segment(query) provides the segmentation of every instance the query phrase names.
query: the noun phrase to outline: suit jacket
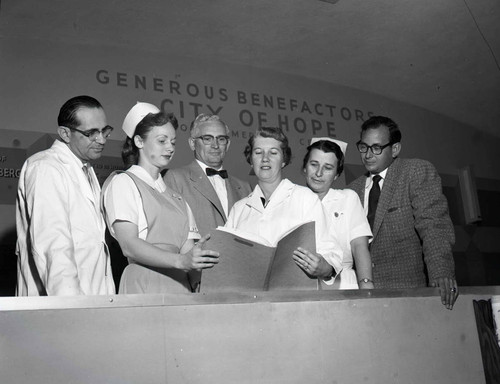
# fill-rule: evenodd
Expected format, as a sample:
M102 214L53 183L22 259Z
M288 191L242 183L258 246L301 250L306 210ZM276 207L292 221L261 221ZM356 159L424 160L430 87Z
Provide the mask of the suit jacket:
M180 193L188 203L194 215L197 225L199 231L202 236L210 232L218 226L223 226L227 219L219 199L216 192L208 178L195 159L191 163L180 168L168 170L164 177L165 183L170 187ZM235 202L245 197L250 194L251 190L250 184L230 175L225 179L228 199L228 210L230 211Z
M105 241L105 225L98 196L93 192L88 179L82 169L82 163L63 142L55 141L51 148L31 156L25 163L20 173L16 207L16 213L18 269L17 295L22 296L57 295L83 295L116 294L111 269L109 253ZM96 188L100 189L95 173L91 168L90 172Z
M373 268L374 283L377 288L410 288L427 286L425 271L426 266L430 282L442 276L454 278L454 263L452 249L455 240L454 229L448 211L447 201L442 192L441 180L434 166L425 160L415 159L396 159L389 167L383 185L375 217L373 231L373 239L370 246ZM368 174L364 174L347 187L356 191L364 205L365 184Z

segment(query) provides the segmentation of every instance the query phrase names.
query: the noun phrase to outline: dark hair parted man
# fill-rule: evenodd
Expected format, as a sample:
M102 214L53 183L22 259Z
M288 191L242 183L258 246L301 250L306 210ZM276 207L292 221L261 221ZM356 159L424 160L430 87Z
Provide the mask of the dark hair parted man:
M449 216L447 201L442 192L441 180L435 168L430 162L419 159L408 159L398 158L401 151L401 133L398 126L392 119L381 116L374 116L363 123L357 147L363 164L368 172L354 181L348 187L356 191L360 197L373 232L373 238L370 248L373 265L374 282L377 288L410 288L430 286L439 287L443 304L450 310L459 295L455 277L452 249L455 239L453 225Z
M235 202L247 196L251 191L249 183L228 174L223 165L224 158L230 145L229 130L226 124L216 115L199 114L191 124L190 135L188 142L195 158L190 164L180 168L168 170L164 178L166 184L181 194L187 201L193 212L200 234L204 236L217 227L225 224L229 212Z
M69 100L61 107L58 119L58 138L49 149L37 153L26 160L21 171L18 188L16 213L18 270L17 296L115 294L115 288L112 275L109 255L105 242L105 225L100 206L100 187L91 162L100 158L107 139L113 129L108 124L103 108L97 100L89 96L78 96Z

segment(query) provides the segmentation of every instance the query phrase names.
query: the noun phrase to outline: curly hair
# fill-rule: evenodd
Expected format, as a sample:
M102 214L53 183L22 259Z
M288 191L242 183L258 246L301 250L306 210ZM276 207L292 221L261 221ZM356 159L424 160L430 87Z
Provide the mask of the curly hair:
M285 166L290 164L291 160L292 152L289 146L288 138L283 132L281 128L275 127L261 127L257 129L255 134L250 137L246 146L244 150L244 154L246 159L249 164L251 164L251 157L253 149L255 138L258 136L266 138L273 138L281 143L280 147L282 150L284 159Z
M138 135L142 138L145 139L153 128L158 126L162 126L168 123L172 124L175 130L178 128L178 122L175 116L171 113L160 112L155 114L151 113L148 114L138 123L134 132L134 136ZM122 150L122 159L126 170L131 166L138 164L139 156L139 150L132 138L127 137Z

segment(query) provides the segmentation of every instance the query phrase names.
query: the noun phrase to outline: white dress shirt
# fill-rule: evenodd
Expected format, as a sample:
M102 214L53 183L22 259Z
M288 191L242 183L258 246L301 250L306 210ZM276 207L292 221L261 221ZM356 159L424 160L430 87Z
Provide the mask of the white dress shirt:
M226 217L228 216L228 199L226 186L225 181L220 175L215 175L211 176L207 176L215 191L220 201ZM210 167L198 160L196 160L202 169L206 175L206 169ZM218 167L217 171L223 170L223 167Z

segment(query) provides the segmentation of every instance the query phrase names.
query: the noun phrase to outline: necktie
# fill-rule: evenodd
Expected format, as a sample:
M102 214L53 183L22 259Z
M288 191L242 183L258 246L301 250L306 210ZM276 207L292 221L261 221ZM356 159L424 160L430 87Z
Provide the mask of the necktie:
M222 178L224 179L228 178L228 174L226 170L222 170L218 171L212 168L206 168L206 172L207 176L211 176L218 175Z
M373 184L369 194L368 205L368 213L367 217L371 228L373 229L373 225L374 223L377 206L381 191L380 188L379 181L382 179L380 175L375 175L373 178Z
M90 165L86 164L82 166L82 168L87 178L94 196L94 198L96 205L99 205L99 199L100 195L99 190L95 183L94 179L92 177L90 170Z

